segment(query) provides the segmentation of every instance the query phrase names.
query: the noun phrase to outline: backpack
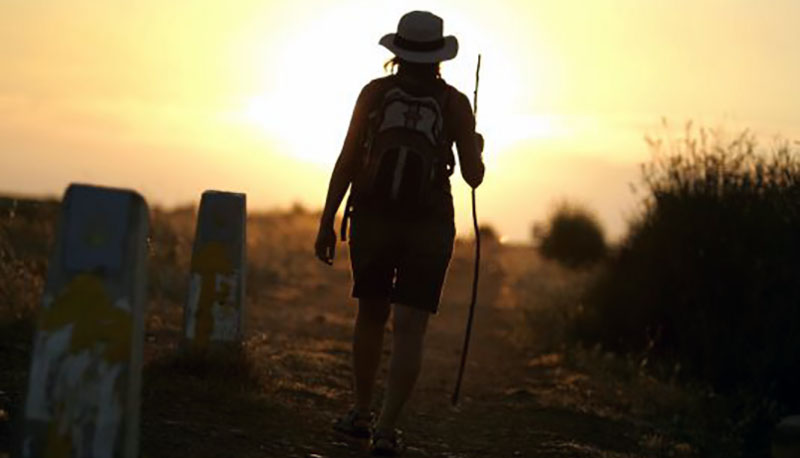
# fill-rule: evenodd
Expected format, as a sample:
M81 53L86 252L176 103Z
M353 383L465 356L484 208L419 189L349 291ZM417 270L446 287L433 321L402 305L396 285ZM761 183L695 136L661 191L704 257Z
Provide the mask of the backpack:
M397 84L392 84L383 94L369 115L361 167L354 180L348 207L352 206L402 216L422 216L431 205L431 193L442 186L452 174L454 163L449 141L446 135L443 114L450 90L445 83L436 95L414 96Z

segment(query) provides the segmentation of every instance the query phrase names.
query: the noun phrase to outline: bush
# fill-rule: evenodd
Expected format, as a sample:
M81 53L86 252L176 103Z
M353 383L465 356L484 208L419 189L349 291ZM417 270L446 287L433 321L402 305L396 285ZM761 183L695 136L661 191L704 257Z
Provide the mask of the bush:
M488 224L481 224L479 227L479 234L481 238L481 242L487 244L496 244L500 243L500 237L494 227Z
M547 227L535 226L533 232L534 240L538 245L540 253L546 258L554 260L568 267L574 268L586 266L596 262L604 257L607 250L603 230L594 214L583 207L571 204L561 203L550 217Z
M755 137L746 131L729 142L720 132L694 131L688 123L684 139L670 142L647 139L655 154L652 162L643 168L644 183L648 193L640 219L632 223L628 235L606 271L584 297L585 311L575 325L578 336L588 343L600 343L611 350L665 360L678 371L709 381L718 391L760 399L761 408L752 418L770 418L782 412L800 409L800 398L794 392L800 384L800 306L800 282L796 281L800 266L800 151L784 141L769 151L758 149Z

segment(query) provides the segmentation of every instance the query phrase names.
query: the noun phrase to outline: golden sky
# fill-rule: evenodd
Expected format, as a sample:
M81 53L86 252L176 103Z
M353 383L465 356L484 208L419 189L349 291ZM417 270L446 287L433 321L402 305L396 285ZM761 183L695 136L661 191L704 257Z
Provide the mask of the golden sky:
M383 34L394 30L401 14L412 9L427 9L445 18L445 32L460 38L460 56L443 66L443 77L471 97L477 52L483 53L478 123L487 140L488 176L478 195L481 218L512 239L527 240L532 221L542 219L555 201L568 198L595 208L611 234L618 236L636 205L629 184L638 180L638 164L650 157L642 136L655 130L663 115L679 124L688 119L713 127L754 128L766 141L776 134L800 139L800 2L793 0L569 0L421 1L356 0L314 1L87 0L53 1L7 0L0 5L0 193L60 195L69 181L137 188L151 204L174 205L197 200L205 188L247 192L250 209L288 206L295 201L314 208L322 205L330 169L340 149L355 98L364 83L383 74L382 63L391 55L376 43ZM468 189L454 176L459 231L469 232Z

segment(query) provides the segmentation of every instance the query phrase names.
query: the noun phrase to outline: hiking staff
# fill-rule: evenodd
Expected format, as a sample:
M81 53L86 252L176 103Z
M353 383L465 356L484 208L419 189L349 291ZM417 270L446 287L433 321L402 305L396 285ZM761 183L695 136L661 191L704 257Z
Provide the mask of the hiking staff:
M473 186L471 190L472 213L475 242L475 257L471 300L462 351L458 375L451 401L453 406L457 406L468 352L475 309L477 298L477 290L479 278L480 252L481 245L479 228L476 209L476 190ZM475 87L473 95L473 114L477 120L479 76L481 61L481 53L478 56L475 79ZM483 150L482 145L478 150Z

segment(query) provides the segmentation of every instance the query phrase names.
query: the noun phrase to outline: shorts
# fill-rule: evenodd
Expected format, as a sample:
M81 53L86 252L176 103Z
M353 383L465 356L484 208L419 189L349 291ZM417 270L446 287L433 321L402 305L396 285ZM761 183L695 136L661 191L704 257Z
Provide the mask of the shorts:
M354 283L352 295L357 298L374 299L389 299L392 303L401 304L433 313L437 313L443 286L453 249L455 227L452 220L433 219L401 220L361 214L353 216L350 232L350 256Z

